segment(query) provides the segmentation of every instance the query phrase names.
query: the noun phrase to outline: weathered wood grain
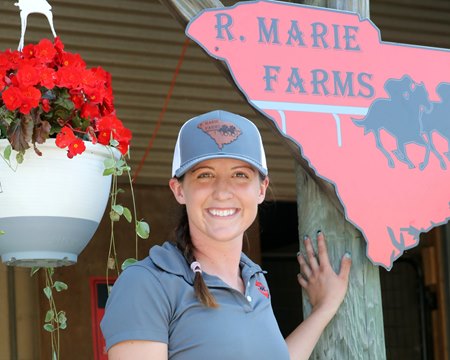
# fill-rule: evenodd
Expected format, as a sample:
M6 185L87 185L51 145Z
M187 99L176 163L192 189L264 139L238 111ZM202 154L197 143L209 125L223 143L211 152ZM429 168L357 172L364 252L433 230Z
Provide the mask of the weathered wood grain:
M345 300L336 316L323 333L310 359L324 360L335 359L377 359L382 360L386 359L385 348L380 284L378 268L372 265L366 256L365 243L360 233L350 224L346 221L342 213L331 204L326 196L305 172L297 165L297 184L299 231L301 239L306 233L314 240L317 230L322 230L326 236L330 260L335 271L339 271L341 257L347 251L352 254L352 265L349 289ZM306 317L311 311L311 307L305 295L303 301L303 312ZM303 242L301 241L300 249L304 252Z
M339 270L341 257L348 250L352 255L352 267L350 277L349 291L343 304L338 313L322 335L311 357L316 360L335 359L373 359L386 360L380 279L378 267L371 264L366 256L366 244L361 234L354 226L347 222L340 208L338 211L324 194L303 170L302 166L297 166L297 197L300 235L308 234L312 237L319 228L326 234L331 262L335 270ZM358 12L363 17L369 17L369 0L306 0L304 4ZM312 310L305 296L303 302L303 314L309 314ZM304 247L301 240L300 248L304 251Z

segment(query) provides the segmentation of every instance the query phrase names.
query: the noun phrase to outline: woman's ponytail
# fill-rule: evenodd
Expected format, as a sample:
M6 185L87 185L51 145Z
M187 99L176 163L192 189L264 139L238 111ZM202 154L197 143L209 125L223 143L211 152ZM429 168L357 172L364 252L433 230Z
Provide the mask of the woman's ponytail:
M177 246L181 251L195 274L194 281L194 290L197 297L200 302L207 307L215 308L219 307L214 297L209 290L203 278L200 264L195 259L193 252L193 246L190 234L188 218L186 207L183 205L182 213L178 225L175 230L175 241Z

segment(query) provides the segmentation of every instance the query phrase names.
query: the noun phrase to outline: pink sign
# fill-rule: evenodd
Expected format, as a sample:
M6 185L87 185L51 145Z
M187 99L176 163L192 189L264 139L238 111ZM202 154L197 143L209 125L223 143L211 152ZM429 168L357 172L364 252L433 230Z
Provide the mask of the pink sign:
M450 220L450 50L382 42L379 31L372 22L353 13L272 1L250 1L227 8L205 10L190 22L186 30L187 35L203 47L209 55L226 62L237 85L246 96L249 103L275 122L280 132L298 144L302 154L319 176L334 184L349 221L361 230L367 242L367 255L373 263L390 269L394 261L407 249L417 245L421 233Z

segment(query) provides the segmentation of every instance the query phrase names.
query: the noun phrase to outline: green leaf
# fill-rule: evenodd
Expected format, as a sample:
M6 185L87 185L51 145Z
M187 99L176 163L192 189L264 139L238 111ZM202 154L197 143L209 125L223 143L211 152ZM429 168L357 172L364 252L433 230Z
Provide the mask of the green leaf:
M149 237L150 229L149 224L144 221L138 221L136 224L136 231L137 235L143 239L147 239Z
M53 310L48 310L45 317L45 322L47 323L51 321L54 317L54 313Z
M51 287L48 286L43 289L43 290L47 298L50 299L52 298L52 292Z
M124 211L124 207L120 205L112 205L111 207L113 211L120 215L122 215Z
M119 144L119 142L117 140L113 139L110 140L110 145L114 147L118 146Z
M55 289L59 292L64 291L62 290L66 290L68 289L68 285L66 283L59 281L55 281L54 284Z
M120 219L120 215L118 214L113 210L111 210L109 214L110 216L111 221L119 221Z
M34 276L40 269L40 267L32 267L31 270L30 276Z
M124 270L129 266L137 262L137 260L133 258L129 258L127 259L122 263L121 268L123 270Z
M23 162L24 158L24 154L22 152L18 152L16 155L16 160L18 164L24 163Z
M125 161L121 159L120 160L119 159L115 165L117 168L121 168L125 165Z
M61 96L55 100L55 104L59 105L60 106L66 110L70 110L69 111L73 110L74 106L74 104L71 100L67 99L65 99Z
M49 332L53 332L55 329L53 325L51 324L46 323L48 324L44 324L44 326L43 326L45 330Z
M61 325L66 324L67 320L67 319L66 315L64 311L60 311L58 315L58 319L57 319L59 324Z
M5 234L5 231L1 230L0 231L0 236Z
M105 169L108 169L115 168L116 164L114 159L110 158L109 158L104 161L104 165Z
M111 175L115 173L115 168L108 168L103 171L103 176L107 176Z
M123 207L123 215L128 222L131 223L132 219L132 215L130 210L126 207Z
M4 156L5 160L9 161L11 155L12 149L11 145L9 145L5 148L4 152Z
M59 327L64 330L65 329L67 328L67 322L63 322L65 323L61 323Z
M54 352L53 350L52 355L52 360L58 360L58 357L55 350Z

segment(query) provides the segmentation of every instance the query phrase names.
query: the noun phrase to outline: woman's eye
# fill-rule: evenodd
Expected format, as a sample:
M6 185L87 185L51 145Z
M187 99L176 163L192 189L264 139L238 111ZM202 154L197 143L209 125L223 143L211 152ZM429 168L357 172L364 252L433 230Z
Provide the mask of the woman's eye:
M241 178L249 178L248 174L247 174L244 172L236 172L234 175L234 177Z
M209 178L213 177L213 174L211 173L201 173L199 174L198 174L197 178Z

